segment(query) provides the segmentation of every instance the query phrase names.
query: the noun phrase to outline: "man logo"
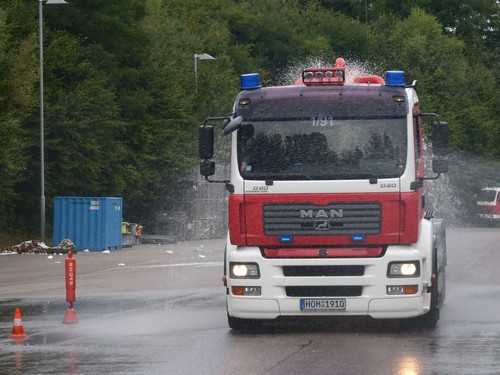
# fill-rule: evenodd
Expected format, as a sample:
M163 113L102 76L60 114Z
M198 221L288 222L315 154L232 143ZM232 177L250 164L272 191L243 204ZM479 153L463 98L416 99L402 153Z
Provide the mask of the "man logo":
M344 217L344 214L343 209L334 210L336 209L325 210L321 209L316 211L311 209L312 210L300 210L300 217L301 219L308 218L314 218L318 219L325 218L340 218Z
M327 220L316 220L315 223L315 230L320 231L325 231L329 230L329 221Z

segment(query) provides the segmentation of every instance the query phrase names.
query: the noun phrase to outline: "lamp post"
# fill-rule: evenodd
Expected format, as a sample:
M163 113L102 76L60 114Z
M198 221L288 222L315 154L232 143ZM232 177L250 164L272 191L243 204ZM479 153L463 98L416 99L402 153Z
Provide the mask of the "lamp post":
M198 81L197 76L197 61L200 60L215 60L215 58L208 54L204 53L200 54L194 54L194 64L195 80L195 84L196 92L198 91L197 86L198 88L197 81Z
M38 0L39 6L39 41L40 65L39 69L40 79L40 146L41 184L40 209L41 219L41 241L45 243L45 181L44 148L44 99L43 92L44 94L43 75L43 12L42 14L43 3L49 4L67 4L66 0Z

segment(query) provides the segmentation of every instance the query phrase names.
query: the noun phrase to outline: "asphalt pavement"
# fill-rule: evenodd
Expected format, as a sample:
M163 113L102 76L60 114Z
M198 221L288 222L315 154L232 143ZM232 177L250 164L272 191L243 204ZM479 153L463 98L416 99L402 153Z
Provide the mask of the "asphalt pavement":
M76 264L76 296L100 292L107 293L121 291L160 290L183 287L203 287L208 283L212 285L222 285L220 279L197 281L189 277L171 279L169 269L190 265L211 265L220 264L222 277L222 268L224 245L224 239L209 239L169 244L135 245L131 247L108 251L80 251L75 254ZM67 255L1 253L0 258L0 300L34 297L54 297L61 296L64 300L66 291L65 276L65 261Z
M69 374L245 374L362 374L385 375L418 374L495 375L500 373L500 317L500 273L499 230L491 228L458 228L448 230L447 296L437 328L430 330L417 329L391 322L338 320L329 324L286 326L255 332L236 332L228 327L226 317L225 290L221 281L224 240L193 241L166 245L143 245L105 253L77 253L77 281L75 309L79 320L78 324L61 324L68 305L65 301L64 256L30 255L0 255L0 374L42 375ZM27 336L22 342L8 338L13 328L13 314L16 307L21 307Z

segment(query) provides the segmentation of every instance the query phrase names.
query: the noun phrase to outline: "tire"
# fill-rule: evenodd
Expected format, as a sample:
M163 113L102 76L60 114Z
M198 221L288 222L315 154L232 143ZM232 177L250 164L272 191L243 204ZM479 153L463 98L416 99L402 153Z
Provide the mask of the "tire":
M427 328L431 329L435 327L440 318L440 307L442 303L442 297L444 297L444 284L445 280L444 275L444 268L440 276L438 270L437 249L435 249L433 257L433 264L432 268L433 272L436 276L436 280L432 283L431 290L431 303L429 311L423 315L417 318L417 324L423 328ZM439 285L441 275L443 278L443 282L442 295L440 294Z
M417 323L420 327L425 328L430 328L428 329L434 328L439 320L440 316L439 303L438 289L437 280L435 281L431 287L431 305L429 311L423 315L417 318Z

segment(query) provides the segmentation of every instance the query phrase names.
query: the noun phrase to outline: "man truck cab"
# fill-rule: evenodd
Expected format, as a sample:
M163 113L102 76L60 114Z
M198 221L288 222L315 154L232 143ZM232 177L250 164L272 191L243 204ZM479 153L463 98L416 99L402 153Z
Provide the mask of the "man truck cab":
M446 262L445 224L425 208L424 181L437 178L449 169L446 158L448 125L435 114L424 113L415 90L416 82L406 86L404 71L388 71L385 80L377 76L355 77L352 83L347 83L345 61L339 57L333 67L307 68L294 86L262 87L256 73L241 76L242 87L229 117L208 117L200 130L200 172L210 182L224 182L229 193L228 230L223 279L226 287L227 312L230 328L244 328L260 320L272 320L280 317L369 316L376 318L403 318L418 317L430 327L436 324L444 294L444 273ZM215 173L215 163L212 159L214 146L213 122L221 122L223 133L231 137L231 175L228 181L213 181L208 178ZM433 176L425 176L423 122L425 115L436 118L433 127Z

